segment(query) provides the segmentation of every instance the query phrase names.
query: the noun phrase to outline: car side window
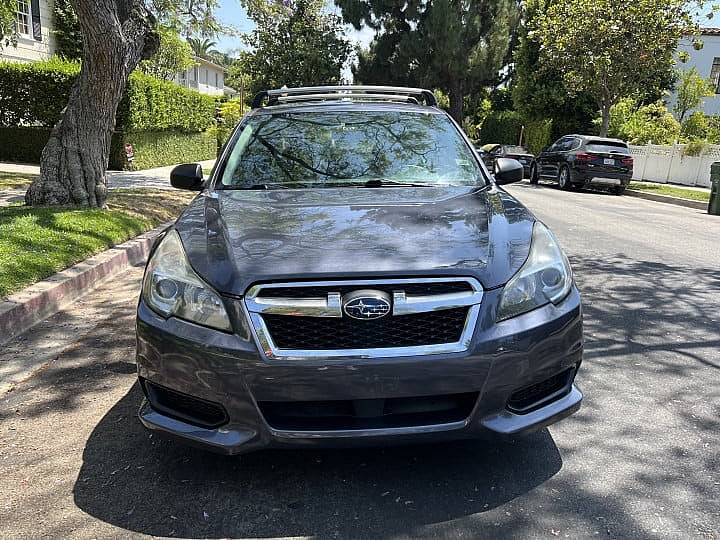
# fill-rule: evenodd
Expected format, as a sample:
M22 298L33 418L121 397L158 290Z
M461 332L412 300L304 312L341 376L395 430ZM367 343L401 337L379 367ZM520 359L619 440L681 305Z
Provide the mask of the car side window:
M563 143L563 138L561 138L553 143L548 149L549 152L558 151L561 149L562 141Z
M563 151L568 151L572 149L573 148L575 139L567 137L563 142L562 147L559 149Z

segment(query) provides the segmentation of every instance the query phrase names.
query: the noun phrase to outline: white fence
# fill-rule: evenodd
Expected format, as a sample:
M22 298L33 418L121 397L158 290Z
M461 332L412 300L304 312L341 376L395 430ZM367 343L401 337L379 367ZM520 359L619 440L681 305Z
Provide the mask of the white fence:
M699 156L693 156L683 155L684 143L671 146L650 145L644 146L630 146L630 151L634 158L634 165L633 180L642 180L663 183L670 183L691 186L710 187L710 167L713 162L720 162L720 145L709 145L705 147Z

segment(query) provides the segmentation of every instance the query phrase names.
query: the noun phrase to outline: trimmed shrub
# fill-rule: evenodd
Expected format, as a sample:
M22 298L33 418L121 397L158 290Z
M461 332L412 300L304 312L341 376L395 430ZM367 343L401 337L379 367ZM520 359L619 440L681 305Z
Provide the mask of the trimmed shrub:
M171 131L155 131L153 132L116 133L113 138L111 148L110 169L142 169L184 163L196 162L215 158L217 154L217 140L212 134L204 133L182 133ZM131 165L127 160L124 147L125 142L132 144L134 152L134 159Z
M522 128L523 121L519 113L512 111L491 112L483 121L479 136L482 144L494 143L505 144L517 144L519 140Z
M119 131L136 132L175 130L187 133L203 131L215 123L215 97L188 90L172 82L164 81L137 71L132 73L116 115L116 126Z
M215 112L216 98L186 89L174 83L163 81L135 71L130 77L124 96L118 108L116 120L117 132L113 135L109 167L113 169L144 168L216 158L217 144L217 132L203 133L215 124ZM80 63L62 61L55 58L49 61L28 64L0 62L0 159L33 163L39 163L42 150L47 142L51 127L57 123L69 97L70 90L80 70ZM124 142L133 143L135 158L132 165L126 160Z
M23 63L0 62L0 126L39 125L50 127L54 126L60 117L60 113L67 103L70 90L80 70L80 64L76 62L67 62L54 58L45 62Z
M19 126L0 126L0 160L5 161L12 161L24 163L39 163L43 149L47 143L52 128L41 127Z

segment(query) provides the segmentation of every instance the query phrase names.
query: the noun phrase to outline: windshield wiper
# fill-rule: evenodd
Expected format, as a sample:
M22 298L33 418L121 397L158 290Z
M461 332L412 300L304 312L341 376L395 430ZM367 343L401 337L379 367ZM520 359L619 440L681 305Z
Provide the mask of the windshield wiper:
M410 182L404 181L392 180L381 178L375 178L368 180L364 183L364 187L368 187L372 188L389 186L398 187L425 187L438 186L443 184Z

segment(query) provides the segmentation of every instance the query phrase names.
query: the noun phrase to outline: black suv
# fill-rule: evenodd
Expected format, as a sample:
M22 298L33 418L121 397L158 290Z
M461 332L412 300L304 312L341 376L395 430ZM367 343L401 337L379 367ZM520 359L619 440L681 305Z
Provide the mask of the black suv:
M179 165L170 176L173 186L200 192L182 215L160 236L147 263L137 315L137 367L145 400L138 415L148 429L221 452L235 453L270 447L402 442L517 434L538 429L577 411L583 396L573 384L583 353L581 303L567 260L551 232L498 184L521 180L523 167L515 160L497 159L495 177L488 174L466 135L425 89L353 86L285 89L261 92L235 130L206 181L198 164Z
M530 183L537 183L541 179L551 179L557 182L561 189L571 189L577 187L601 187L609 190L618 195L623 193L630 182L633 174L633 158L630 153L627 143L618 139L581 135L567 135L562 137L549 147L542 150L532 163L530 169Z

